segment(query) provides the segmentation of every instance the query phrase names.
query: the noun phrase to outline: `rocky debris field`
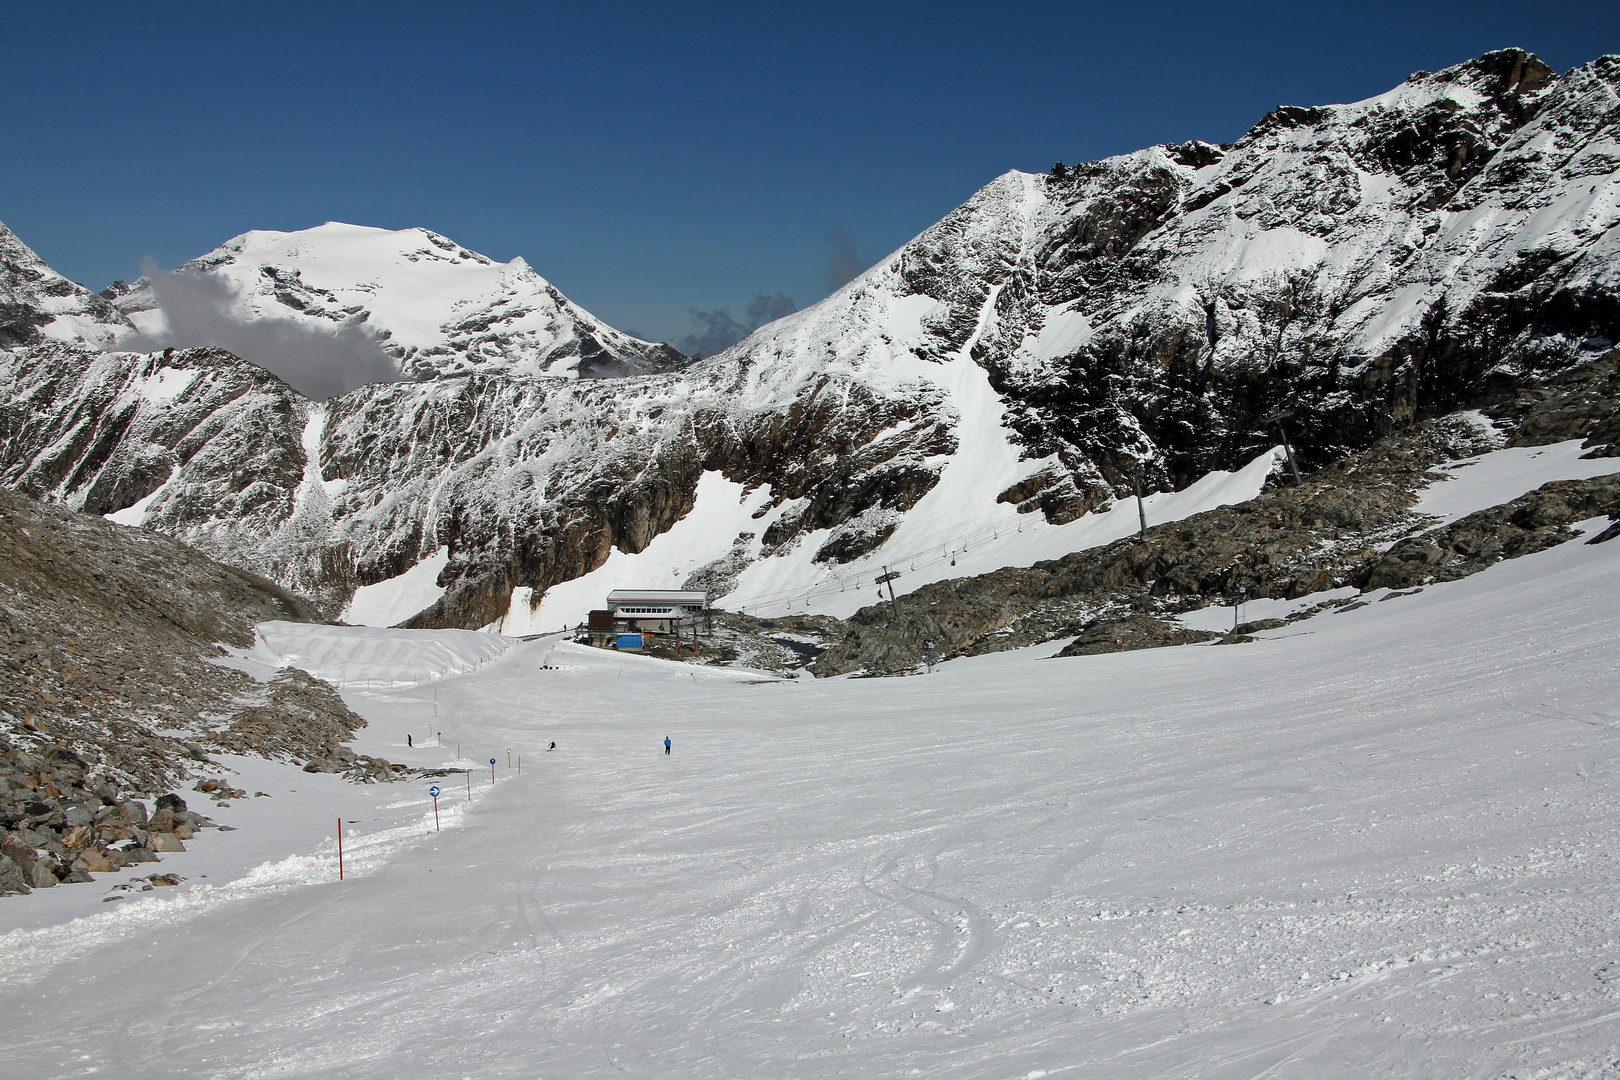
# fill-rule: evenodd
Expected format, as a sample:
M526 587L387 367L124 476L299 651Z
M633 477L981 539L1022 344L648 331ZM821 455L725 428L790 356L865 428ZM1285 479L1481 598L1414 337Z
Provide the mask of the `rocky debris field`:
M92 873L117 871L132 865L159 861L162 853L186 851L184 842L202 828L222 828L203 815L189 810L183 797L172 792L158 796L152 814L140 798L98 778L88 762L61 745L49 745L36 754L19 748L0 738L0 845L0 894L17 894L62 883L88 882Z
M6 829L0 891L18 891L116 869L173 850L209 820L188 811L174 790L192 779L206 795L243 798L209 757L216 753L252 754L300 762L362 780L394 779L399 768L341 747L364 722L350 711L332 688L290 668L265 683L231 667L227 647L248 647L260 620L318 620L312 604L254 575L217 563L172 539L45 504L0 488L0 821ZM150 816L144 801L158 798Z

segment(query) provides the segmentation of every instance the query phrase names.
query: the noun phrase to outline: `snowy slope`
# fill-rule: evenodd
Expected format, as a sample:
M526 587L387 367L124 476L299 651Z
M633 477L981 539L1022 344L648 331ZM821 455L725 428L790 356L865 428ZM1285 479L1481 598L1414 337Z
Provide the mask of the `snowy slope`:
M146 339L185 346L215 344L207 341L167 341L173 327L167 304L195 301L198 281L206 280L227 297L225 315L238 322L286 321L326 331L361 330L373 336L406 376L420 378L477 371L519 376L597 377L673 369L686 360L670 346L640 341L609 327L567 299L520 257L502 265L422 227L395 231L331 222L296 232L253 231L237 237L156 282L143 278L116 301Z
M1614 867L1620 793L1615 746L1620 545L1573 542L1404 597L1318 618L1275 640L1051 660L1053 646L951 662L926 678L753 684L733 675L539 642L437 690L445 736L500 757L499 778L448 832L425 833L425 781L410 806L363 808L313 786L300 796L346 814L378 855L339 885L332 845L289 835L285 858L245 884L123 902L75 924L8 934L0 990L13 1052L41 1075L199 1076L950 1077L1601 1077L1617 1046ZM421 727L433 701L421 690L356 699L380 748ZM158 963L168 1009L129 991L153 978L155 947L184 940ZM278 793L250 810L296 812ZM524 773L504 768L505 748L524 753Z
M574 627L614 589L687 580L703 567L738 552L751 560L725 597L725 608L765 618L806 611L846 618L879 599L875 577L891 570L900 574L893 587L899 597L929 583L1057 558L1137 533L1140 520L1134 498L1062 525L1019 516L1012 507L993 503L998 481L973 457L960 453L947 462L941 482L878 550L839 565L817 565L812 557L826 531L809 534L804 544L782 554L761 558L757 538L736 546L730 538L756 526L749 513L769 492L748 493L710 473L703 475L693 512L634 556L615 551L600 569L549 589L538 609L526 616L523 596L503 624L506 633ZM1181 491L1146 495L1142 511L1154 526L1255 497L1281 460L1280 448L1234 473L1215 471Z
M238 662L248 669L260 664L266 672L293 666L340 687L413 686L429 684L476 670L507 651L513 643L495 635L455 630L430 631L326 626L277 621L259 624L253 649L243 651Z

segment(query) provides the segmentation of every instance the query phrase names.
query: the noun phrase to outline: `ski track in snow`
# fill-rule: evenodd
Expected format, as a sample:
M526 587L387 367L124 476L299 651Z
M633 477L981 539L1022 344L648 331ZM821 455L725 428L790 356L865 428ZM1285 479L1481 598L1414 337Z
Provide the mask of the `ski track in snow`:
M1423 592L1316 619L1270 641L1054 660L1055 644L950 663L917 679L786 682L542 642L523 644L468 676L397 692L350 696L373 721L362 738L387 745L437 712L447 736L528 753L446 833L403 836L354 880L263 889L144 922L127 911L4 939L14 973L0 988L12 1056L37 1076L127 1076L1150 1077L1595 1076L1611 1071L1620 1030L1615 844L1620 827L1620 709L1615 706L1620 545L1571 543Z

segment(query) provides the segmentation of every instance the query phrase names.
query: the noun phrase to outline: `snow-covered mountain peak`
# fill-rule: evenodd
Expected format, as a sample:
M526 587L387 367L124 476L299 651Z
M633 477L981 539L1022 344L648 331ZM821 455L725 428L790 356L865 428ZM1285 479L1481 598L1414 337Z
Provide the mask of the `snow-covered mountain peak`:
M290 232L261 230L244 233L157 281L143 279L116 301L150 343L200 344L170 339L183 335L176 307L196 302L197 286L207 284L206 302L223 309L216 314L241 325L289 321L309 330L369 332L406 377L422 378L475 371L525 377L587 378L668 370L684 365L686 359L669 346L642 341L613 329L567 299L520 257L502 264L426 228L393 230L330 221L314 228Z

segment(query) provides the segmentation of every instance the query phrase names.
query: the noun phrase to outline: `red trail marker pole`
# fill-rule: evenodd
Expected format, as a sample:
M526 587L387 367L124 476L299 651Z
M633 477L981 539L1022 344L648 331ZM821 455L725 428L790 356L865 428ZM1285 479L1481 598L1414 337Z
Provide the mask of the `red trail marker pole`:
M343 855L342 846L342 820L340 816L337 823L337 835L338 853L339 873L340 881L344 879Z
M492 785L495 781L495 775L496 759L490 759L491 773L491 779Z
M471 802L470 773L470 769L465 771L466 772L467 786L467 800Z
M433 795L433 801L435 816L435 826L436 832L440 831L439 814L437 799L437 795Z

